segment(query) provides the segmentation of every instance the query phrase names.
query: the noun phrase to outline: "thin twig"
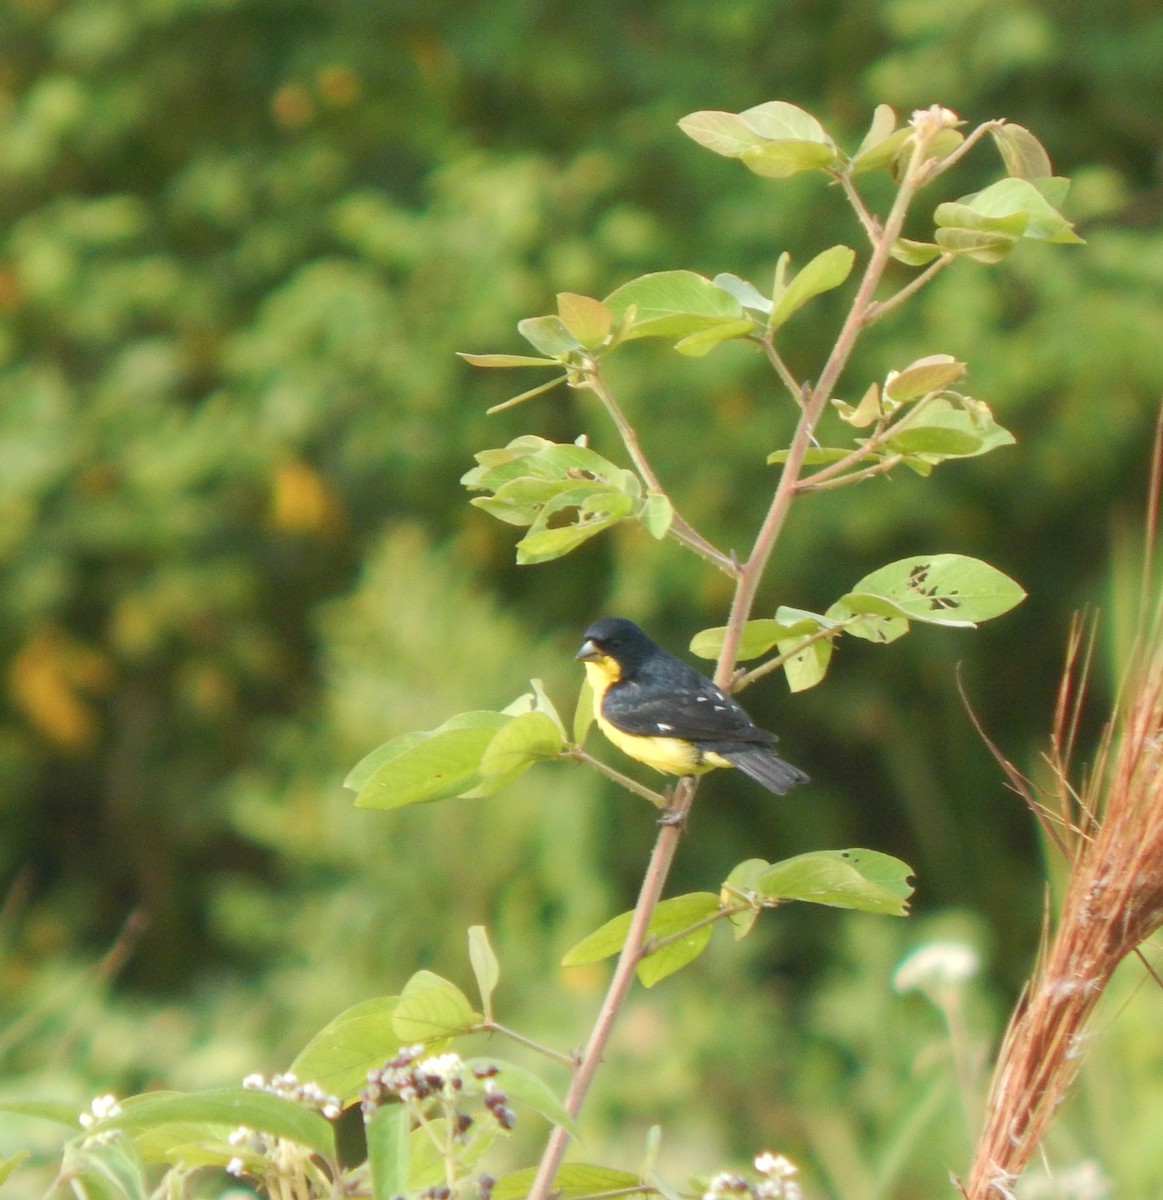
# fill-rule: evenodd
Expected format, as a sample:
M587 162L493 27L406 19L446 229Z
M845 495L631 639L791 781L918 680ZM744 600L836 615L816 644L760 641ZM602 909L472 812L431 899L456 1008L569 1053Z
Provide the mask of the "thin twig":
M773 498L738 581L715 679L719 686L725 686L732 676L742 629L750 614L762 578L793 499L805 455L815 427L865 325L868 311L915 192L920 184L928 141L916 130L911 157L880 236L872 252L848 314L813 390L806 400Z
M802 385L796 380L774 344L772 332L768 330L759 340L771 365L796 403L802 406Z
M742 902L733 906L721 907L703 917L675 933L660 938L656 937L649 938L644 946L643 958L649 957L666 947L682 940L698 930L723 919L758 909L761 905Z
M946 252L930 263L928 267L890 297L882 301L876 302L871 306L866 323L870 326L904 303L931 281L939 273L956 260L956 255Z
M578 1060L576 1056L563 1053L536 1041L491 1019L487 1019L472 1028L476 1032L495 1034L506 1037L572 1070L576 1068Z
M636 967L641 959L651 918L661 896L682 832L681 824L661 825L633 914L629 930L595 1024L572 1079L563 1105L573 1119L578 1116L603 1055L616 1019L632 984ZM569 1133L563 1126L555 1126L550 1135L535 1177L528 1194L528 1200L546 1200L570 1139ZM676 789L675 805L677 810L687 813L697 788L697 781L685 776Z
M797 485L797 492L819 491L830 490L856 483L890 472L904 460L905 455L893 454L863 469L821 481L817 481L817 474L812 475L800 480Z
M837 173L834 177L840 182L845 195L863 227L871 245L875 247L881 235L882 231L879 223L875 216L869 211L858 191L849 173L846 171Z
M992 133L1004 127L1007 122L1003 119L996 119L984 123L975 128L955 149L941 159L931 160L925 166L919 183L926 183L938 174L942 174L954 165L988 134Z
M650 491L669 498L663 486L642 450L636 431L628 420L605 383L598 364L591 361L585 371L585 386L597 396L613 422L635 468ZM737 578L738 568L733 558L721 551L711 543L677 512L672 503L672 521L668 533L732 578Z
M784 666L789 660L799 655L808 646L818 641L836 637L841 631L862 618L855 616L838 621L833 625L821 628L797 640L796 648L780 654L754 668L746 671L738 677L731 691L735 693L743 690L762 678Z
M668 807L666 796L649 788L606 764L579 747L575 747L562 752L562 757L574 760L586 764L624 788L648 800L657 808L664 809Z

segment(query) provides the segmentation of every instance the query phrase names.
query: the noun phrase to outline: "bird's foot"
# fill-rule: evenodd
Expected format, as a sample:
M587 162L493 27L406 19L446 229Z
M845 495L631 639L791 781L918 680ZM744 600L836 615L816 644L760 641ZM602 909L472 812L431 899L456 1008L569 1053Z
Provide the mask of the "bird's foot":
M681 830L685 828L687 814L684 807L675 803L675 789L669 787L664 790L664 804L662 813L657 822L660 827L673 826L677 827Z

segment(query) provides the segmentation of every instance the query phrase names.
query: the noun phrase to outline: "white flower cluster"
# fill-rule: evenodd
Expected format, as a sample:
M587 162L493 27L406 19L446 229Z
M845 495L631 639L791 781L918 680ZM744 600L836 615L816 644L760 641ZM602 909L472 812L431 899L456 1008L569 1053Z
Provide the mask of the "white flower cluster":
M78 1119L80 1126L86 1130L94 1124L110 1117L120 1115L122 1111L116 1097L111 1094L95 1097L91 1102L89 1110L81 1113Z
M801 1200L801 1189L795 1177L799 1170L786 1156L763 1152L754 1159L755 1169L762 1178L754 1183L741 1176L728 1172L719 1172L711 1180L702 1200Z
M949 109L938 105L934 105L926 109L915 110L911 115L909 123L913 128L920 129L924 128L927 132L947 128L954 128L963 123L956 113Z
M342 1110L339 1098L326 1094L315 1082L300 1082L295 1074L288 1072L272 1076L269 1082L258 1072L243 1078L242 1085L245 1090L263 1091L289 1100L321 1113L328 1119L336 1119ZM262 1156L267 1150L266 1139L260 1134L246 1126L238 1126L228 1137L229 1144L235 1147L245 1147ZM246 1172L246 1162L241 1156L236 1155L230 1159L225 1168L228 1174L241 1178Z
M292 1072L273 1075L269 1084L261 1074L252 1074L243 1079L242 1086L248 1090L264 1091L279 1096L320 1112L328 1119L336 1119L342 1111L339 1099L326 1093L314 1082L300 1082Z
M977 975L981 968L980 956L973 947L961 941L942 940L924 944L909 954L897 967L893 977L893 986L898 993L919 992L927 995L962 984Z

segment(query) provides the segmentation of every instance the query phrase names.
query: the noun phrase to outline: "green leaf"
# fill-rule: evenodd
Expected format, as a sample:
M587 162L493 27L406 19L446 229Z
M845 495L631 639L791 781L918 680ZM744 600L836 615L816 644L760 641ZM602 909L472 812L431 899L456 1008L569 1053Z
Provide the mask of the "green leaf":
M660 540L665 537L673 522L674 510L668 498L662 493L650 492L644 499L637 518L655 539Z
M1007 612L1025 597L1025 593L1016 582L997 569L977 559L955 554L908 557L886 565L861 580L839 601L855 613L872 613L955 627L969 627Z
M993 128L990 132L1002 158L1008 175L1032 181L1052 176L1052 166L1049 156L1040 142L1029 130L1020 125L1007 123L999 128Z
M409 1132L407 1188L402 1196L415 1196L443 1184L446 1179L446 1162L443 1147L449 1144L449 1129L447 1119L442 1116L428 1118L424 1126L413 1129ZM468 1150L472 1145L471 1140L462 1150ZM462 1160L462 1166L470 1165Z
M497 1084L513 1100L526 1106L555 1125L562 1126L574 1137L579 1136L576 1122L568 1113L559 1097L539 1076L524 1068L510 1062L487 1056L467 1059L466 1065L470 1068L494 1065L498 1068Z
M709 150L727 157L740 157L744 151L762 145L766 139L749 126L745 120L738 114L714 110L707 110L689 114L678 121L679 128L690 138Z
M947 355L933 355L915 361L900 372L890 372L885 382L884 391L885 397L899 405L919 398L927 394L941 391L964 376L967 364L958 361Z
M32 1157L32 1152L26 1149L19 1151L7 1158L0 1161L0 1186L4 1183L15 1171Z
M786 140L769 142L745 152L740 156L742 161L752 172L767 178L785 178L804 170L827 168L838 164L838 156L834 147L830 145L806 141Z
M964 201L942 203L934 212L935 223L938 229L951 228L997 234L1016 239L1023 235L1029 224L1029 213L1020 210L1008 213L989 213L976 208Z
M863 849L820 851L797 856L773 865L761 875L757 883L758 890L769 901L797 900L887 915L908 915L907 899L914 889L906 882L913 871L907 864L888 855Z
M838 164L840 157L832 140L814 117L796 106L782 101L772 101L751 108L739 114L743 124L764 139L759 145L744 148L737 155L751 170L766 177L781 178L805 169L822 168Z
M993 264L1001 261L1012 251L1018 239L1017 235L979 231L961 228L941 228L934 233L936 241L943 252L964 256L978 262Z
M487 511L506 523L521 526L531 525L544 505L563 492L572 489L574 482L566 478L554 478L550 479L526 475L501 484L491 497L475 497L469 502Z
M749 318L725 320L683 337L675 343L675 350L689 357L699 357L704 356L723 342L748 337L758 329L756 323Z
M702 111L691 114L679 121L680 128L695 141L718 154L741 159L752 171L768 177L784 177L805 169L830 166L838 163L839 157L834 144L817 120L804 110L783 101L770 101L737 114L715 111Z
M746 622L742 631L736 657L737 661L747 661L763 656L781 640L815 632L822 627L823 618L812 615L806 615L787 623L769 619L756 619ZM702 659L717 660L724 644L727 627L716 627L701 631L695 635L690 644L690 651Z
M394 1054L399 1044L395 1034L392 1019L398 1000L396 996L369 999L353 1006L336 1017L312 1038L291 1064L290 1070L301 1080L315 1082L327 1093L347 1102L358 1095L366 1083L368 1071L380 1065Z
M517 563L523 566L548 561L565 555L587 540L631 515L634 507L634 499L621 489L606 485L589 484L559 494L545 505L525 536L517 544ZM550 527L549 522L568 514L568 510L576 510L576 516L567 524Z
M738 894L748 897L758 896L759 892L758 881L771 864L760 858L752 858L737 864L723 882L720 894L720 902L724 907L738 903ZM753 908L728 916L728 920L735 940L740 940L749 933L758 917L758 909Z
M932 455L934 461L949 457L964 457L981 455L1001 446L1013 444L1015 440L1012 434L994 421L987 405L962 397L959 404L940 396L908 416L896 426L896 431L887 443L889 448L900 453Z
M1055 243L1076 244L1083 242L1074 232L1071 223L1050 204L1036 185L1027 179L1013 177L1001 180L977 193L964 197L956 205L939 205L933 217L938 226L953 225L1012 233L1016 231L1016 222L1022 220L1021 236ZM963 208L968 208L983 221L980 225L967 224L964 220ZM956 219L942 220L942 210L955 210Z
M771 312L772 301L761 293L749 282L731 273L720 273L715 276L711 282L727 291L736 298L745 309L752 309L766 314Z
M633 306L637 314L623 336L627 339L650 337L680 338L721 323L725 319L742 319L743 311L738 301L729 293L701 275L683 269L649 274L623 284L606 298L605 303L619 319Z
M562 742L566 737L566 732L564 724L555 706L545 691L541 680L534 678L531 683L535 700L533 710L547 715L552 721Z
M610 334L614 315L609 308L599 300L583 295L563 291L557 297L559 319L568 334L584 347L591 350L598 348Z
M359 789L355 802L356 806L388 810L463 795L479 785L481 759L497 730L513 719L503 714L489 711L477 711L458 715L428 734L408 734L380 749L384 752L402 743L403 750L392 754L376 768ZM362 773L362 762L355 770Z
M469 928L468 933L469 959L481 997L483 1009L487 1017L491 1012L491 999L500 977L500 964L490 942L485 926L477 925Z
M563 737L553 719L543 711L531 711L515 718L497 730L479 760L479 773L486 778L504 775L514 776L535 763L556 757L563 748Z
M890 252L893 258L909 266L924 266L941 256L942 248L934 243L918 241L905 238L898 238L894 243Z
M410 1162L409 1113L402 1104L379 1106L365 1125L371 1188L373 1200L392 1200L407 1193Z
M584 745L588 732L594 721L594 694L587 675L583 680L579 693L574 715L572 732L574 744L580 747Z
M851 453L851 449L832 447L810 447L805 451L802 461L804 465L819 465L838 461L846 457ZM769 465L785 462L789 456L789 450L781 450L770 453L766 460Z
M837 245L824 250L810 261L775 298L768 322L770 330L777 330L800 308L817 295L837 287L847 279L855 259L855 252L847 246Z
M891 168L914 131L909 127L896 129L896 113L887 105L877 105L869 130L849 165L849 174L854 175Z
M286 1138L329 1158L335 1156L334 1129L322 1115L288 1099L266 1092L248 1089L217 1089L193 1093L159 1092L139 1095L120 1101L121 1113L94 1123L87 1132L92 1135L115 1129L131 1134L164 1126L191 1123L209 1123L233 1128L242 1125L277 1137Z
M132 1142L125 1138L105 1140L89 1140L73 1143L66 1147L60 1174L62 1179L67 1179L77 1195L85 1200L146 1200L147 1187L144 1175L144 1166Z
M636 1190L645 1193L650 1189L641 1178L628 1172L585 1163L566 1163L558 1171L553 1182L553 1193L562 1200L580 1200L584 1197L606 1194L627 1195ZM528 1195L536 1174L536 1168L524 1168L498 1178L491 1193L492 1200L523 1200Z
M511 368L544 366L559 367L561 362L557 359L508 354L475 354L464 352L457 352L457 356L474 366L485 368Z
M0 1101L0 1112L50 1121L63 1126L75 1132L79 1129L79 1111L75 1105L53 1101L33 1100L18 1100L6 1099Z
M973 456L982 449L982 438L971 432L951 428L921 424L916 425L908 424L884 443L891 451L902 454L926 454L940 458Z
M392 1027L399 1046L426 1042L466 1032L479 1023L481 1017L474 1012L465 994L452 983L433 973L422 970L413 975L404 988L397 1002L392 1018Z
M834 144L818 120L806 111L788 102L776 100L762 103L742 111L739 115L746 125L768 140L793 140L818 143L834 148Z
M856 428L867 428L883 417L884 412L879 385L874 381L866 390L858 404L854 407L837 398L833 398L831 402L841 419Z
M911 624L902 617L877 614L857 614L838 601L829 607L827 615L839 623L843 622L843 632L847 635L878 644L889 644L908 632Z
M538 351L554 360L561 361L584 348L580 342L565 326L558 316L549 315L524 319L518 322L518 330Z
M889 105L881 103L876 106L870 126L853 158L854 161L863 153L880 144L897 129L897 119L895 111Z
M647 944L678 934L719 910L719 899L712 893L691 893L662 901L656 907L648 928ZM702 952L710 938L712 926L708 923L668 944L647 952L637 966L637 973L644 986L650 986L689 963ZM577 966L599 961L620 952L631 925L633 913L628 911L612 919L573 947L562 960L563 967Z
M782 667L789 687L793 693L806 690L816 685L824 678L833 653L833 639L822 637L808 643L805 638L800 637L780 641L777 645L781 655L788 656Z

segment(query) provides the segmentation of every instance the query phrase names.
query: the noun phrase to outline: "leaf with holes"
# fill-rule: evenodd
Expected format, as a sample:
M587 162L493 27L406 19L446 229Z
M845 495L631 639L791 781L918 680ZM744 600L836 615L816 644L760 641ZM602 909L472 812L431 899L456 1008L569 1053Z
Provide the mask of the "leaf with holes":
M757 881L757 891L769 902L796 900L887 915L907 916L907 900L914 890L907 881L913 872L907 864L886 854L862 849L820 851L797 856L772 865Z
M1000 616L1014 607L1025 597L1025 592L1016 582L991 565L971 557L953 554L912 557L896 561L871 573L856 584L852 591L840 598L840 603L853 612L897 617L934 624L958 627L973 627L978 622Z

